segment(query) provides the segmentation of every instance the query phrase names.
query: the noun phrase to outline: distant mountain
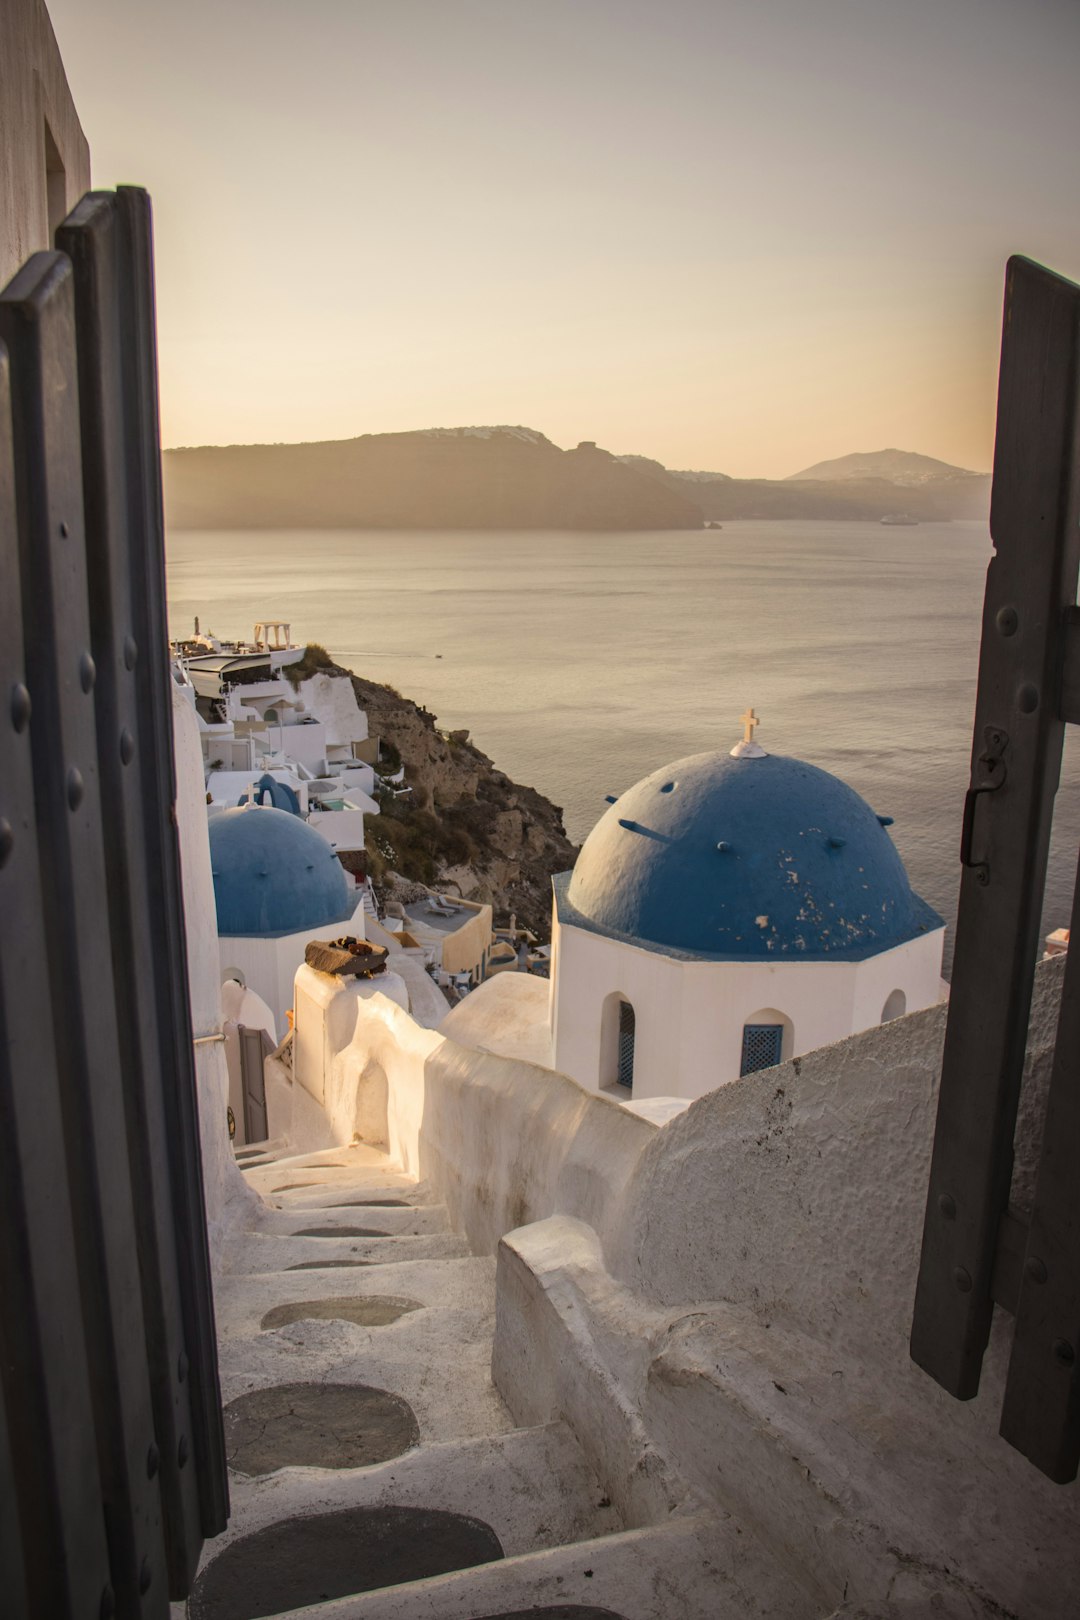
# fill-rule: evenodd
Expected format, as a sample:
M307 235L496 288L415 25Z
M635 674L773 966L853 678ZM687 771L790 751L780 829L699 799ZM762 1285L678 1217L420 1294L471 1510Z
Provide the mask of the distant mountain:
M289 528L643 530L701 529L703 508L691 490L620 460L588 441L564 452L538 431L522 427L492 426L364 436L350 440L300 444L183 448L163 453L166 520L174 528Z
M174 528L264 528L582 530L610 531L700 529L706 520L766 519L877 520L900 511L924 520L986 519L991 479L921 455L895 450L856 454L824 462L783 480L739 479L720 473L671 470L641 455L614 456L587 441L565 452L535 429L500 425L438 429L305 444L184 448L163 453L166 518Z
M784 480L738 479L723 475L672 471L644 457L623 457L627 462L649 470L650 474L673 490L692 495L708 521L747 519L801 519L878 521L885 515L901 511L923 520L985 519L989 509L990 477L949 466L943 462L909 452L888 450L869 454L860 453L826 462Z
M920 454L892 449L886 449L877 452L855 453L822 462L787 477L786 482L813 481L843 482L870 479L883 480L904 487L920 487L932 482L985 477Z
M923 521L947 521L955 519L986 519L989 511L990 476L970 475L961 479L932 481L920 486L904 486L882 479L851 479L832 482L818 479L772 481L732 479L693 485L693 493L707 520L746 519L801 519L878 521L889 513L905 512Z

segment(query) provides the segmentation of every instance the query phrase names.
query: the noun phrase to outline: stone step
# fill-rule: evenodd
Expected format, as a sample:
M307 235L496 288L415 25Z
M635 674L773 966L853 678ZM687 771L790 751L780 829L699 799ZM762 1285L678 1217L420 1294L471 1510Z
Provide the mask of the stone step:
M468 1258L440 1262L416 1261L394 1266L244 1277L222 1292L219 1319L221 1386L225 1402L299 1381L376 1387L406 1400L415 1414L420 1442L438 1442L508 1433L515 1424L492 1383L490 1368L494 1301L494 1261ZM303 1313L305 1303L334 1312L326 1319ZM280 1322L296 1308L297 1320ZM270 1323L260 1330L269 1311Z
M416 1189L417 1179L391 1163L384 1151L362 1144L351 1144L311 1154L280 1156L266 1162L255 1162L242 1170L250 1185L262 1195L272 1195L281 1185L336 1187L349 1181L370 1187L376 1196L408 1196L400 1188ZM384 1193L374 1192L378 1189L387 1189Z
M250 1616L303 1608L326 1597L343 1596L373 1576L385 1585L387 1569L365 1569L372 1559L397 1546L400 1555L388 1578L418 1570L430 1575L440 1558L442 1570L501 1556L510 1558L614 1533L620 1525L568 1428L558 1423L486 1438L423 1445L376 1466L354 1469L289 1467L253 1478L230 1473L232 1512L229 1529L210 1545L189 1606L192 1620L249 1620ZM459 1517L428 1528L409 1515L432 1513ZM434 1532L449 1538L441 1551L427 1543ZM325 1515L354 1514L354 1519L319 1523Z
M296 1208L330 1208L342 1206L366 1206L372 1209L420 1209L440 1206L438 1200L427 1196L425 1190L410 1182L389 1185L384 1181L371 1182L367 1177L341 1177L336 1183L320 1182L286 1183L261 1195L266 1200L268 1207L288 1210Z
M302 1265L305 1269L337 1269L342 1262L363 1261L367 1266L393 1264L413 1260L451 1259L471 1256L471 1251L465 1239L451 1232L411 1236L366 1237L346 1235L315 1237L298 1233L288 1236L255 1230L245 1232L240 1239L229 1244L224 1255L225 1271L249 1275L265 1272L282 1272Z
M347 1295L366 1296L393 1294L411 1298L422 1306L459 1310L467 1314L474 1334L486 1336L485 1353L490 1360L491 1324L494 1318L496 1264L494 1258L467 1255L449 1259L416 1259L373 1266L232 1274L227 1288L220 1290L215 1303L219 1340L255 1337L266 1312L283 1302L316 1301Z
M233 1144L234 1158L241 1167L275 1161L286 1152L287 1142L283 1137L256 1143Z
M322 1602L316 1610L296 1608L277 1612L275 1620L483 1620L487 1617L529 1616L529 1620L764 1620L818 1620L826 1612L789 1580L760 1546L724 1517L704 1514L506 1558L430 1578Z
M408 1205L401 1207L388 1207L337 1194L339 1202L314 1203L302 1194L295 1194L287 1205L282 1201L259 1212L254 1229L262 1234L293 1235L302 1227L315 1226L323 1228L359 1226L391 1236L413 1236L447 1232L451 1229L446 1206L442 1204Z

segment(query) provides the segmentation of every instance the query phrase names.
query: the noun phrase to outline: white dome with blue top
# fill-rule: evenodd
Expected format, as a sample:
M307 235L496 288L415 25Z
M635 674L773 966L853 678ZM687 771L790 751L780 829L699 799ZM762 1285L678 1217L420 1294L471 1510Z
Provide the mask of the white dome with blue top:
M728 959L861 960L944 926L941 918L912 890L903 863L886 829L889 817L879 817L853 789L830 773L797 759L769 755L749 739L728 753L708 752L682 759L646 777L614 802L586 840L572 875L556 882L562 921L673 955Z
M211 817L208 824L219 935L275 937L346 921L353 915L347 878L333 850L317 831L294 814L282 809L251 804L225 810Z

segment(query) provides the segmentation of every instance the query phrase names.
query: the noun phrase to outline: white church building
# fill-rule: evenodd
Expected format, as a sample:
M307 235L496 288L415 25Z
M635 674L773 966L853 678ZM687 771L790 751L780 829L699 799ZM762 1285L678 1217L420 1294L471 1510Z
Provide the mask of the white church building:
M800 760L771 755L752 737L758 719L748 710L744 738L729 751L694 754L656 771L615 799L585 842L574 870L555 878L550 1005L551 1066L588 1088L624 1099L695 1098L743 1075L777 1064L943 999L943 921L914 891L882 817L840 778Z

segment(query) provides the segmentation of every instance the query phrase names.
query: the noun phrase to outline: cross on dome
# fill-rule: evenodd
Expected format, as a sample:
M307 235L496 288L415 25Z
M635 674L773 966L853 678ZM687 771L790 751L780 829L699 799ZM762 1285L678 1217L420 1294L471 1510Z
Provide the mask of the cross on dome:
M744 729L743 736L730 751L730 757L738 759L767 757L767 753L754 739L754 731L761 722L751 705L740 718Z

